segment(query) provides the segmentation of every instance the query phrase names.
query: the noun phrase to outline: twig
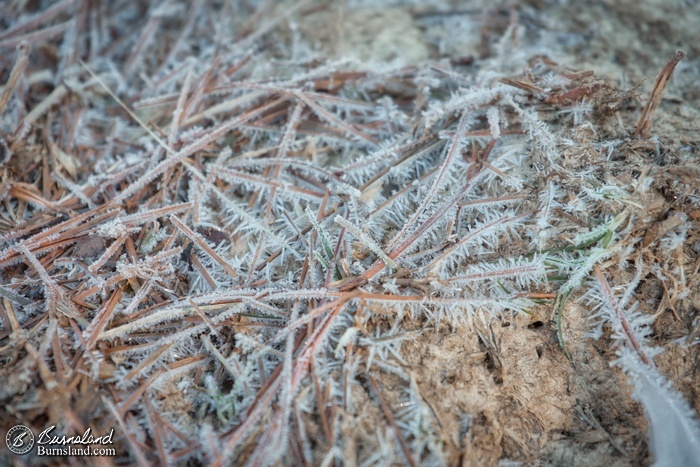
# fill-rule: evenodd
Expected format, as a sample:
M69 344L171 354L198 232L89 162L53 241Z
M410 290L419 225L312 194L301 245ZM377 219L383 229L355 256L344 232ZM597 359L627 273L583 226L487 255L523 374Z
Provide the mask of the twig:
M642 139L646 139L651 126L654 113L659 104L665 88L675 69L678 64L685 56L686 52L681 50L677 50L669 61L668 61L659 74L656 80L649 99L643 110L635 129L634 136Z

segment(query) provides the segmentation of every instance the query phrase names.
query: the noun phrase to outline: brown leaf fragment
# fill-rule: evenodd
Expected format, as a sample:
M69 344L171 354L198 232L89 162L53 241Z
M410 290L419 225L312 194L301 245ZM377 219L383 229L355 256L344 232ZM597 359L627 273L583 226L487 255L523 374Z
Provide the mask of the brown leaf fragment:
M100 254L105 250L105 242L103 238L97 235L90 235L90 236L79 238L73 251L72 256L79 259L84 259L97 257Z
M212 243L217 247L229 239L228 235L224 232L215 228L211 227L206 227L200 226L196 228L197 233L201 235L207 240Z
M62 150L57 144L53 142L49 142L49 149L50 153L54 156L58 164L64 168L73 179L77 179L77 166L73 157L69 154Z

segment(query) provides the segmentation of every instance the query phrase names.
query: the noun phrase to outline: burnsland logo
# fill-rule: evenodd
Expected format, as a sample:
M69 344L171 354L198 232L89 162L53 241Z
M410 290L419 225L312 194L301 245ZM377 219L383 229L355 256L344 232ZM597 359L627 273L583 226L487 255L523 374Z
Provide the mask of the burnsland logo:
M18 455L28 454L37 443L37 450L36 455L41 456L116 456L115 448L95 448L94 445L100 445L104 446L113 444L114 429L110 430L109 434L101 436L95 436L89 427L82 435L64 436L57 436L52 434L56 427L52 425L44 430L35 438L34 434L31 429L23 425L18 425L11 428L6 434L6 443L11 452Z
M102 445L113 444L113 439L114 429L110 431L109 435L94 437L91 432L91 428L88 428L82 436L75 436L67 437L64 435L60 437L56 436L51 436L50 434L55 428L55 426L51 426L40 433L37 440L37 444L42 445L56 445L81 444L85 445L102 444Z
M9 430L6 436L6 443L11 452L20 455L28 453L34 445L35 440L32 430L23 425L16 425Z

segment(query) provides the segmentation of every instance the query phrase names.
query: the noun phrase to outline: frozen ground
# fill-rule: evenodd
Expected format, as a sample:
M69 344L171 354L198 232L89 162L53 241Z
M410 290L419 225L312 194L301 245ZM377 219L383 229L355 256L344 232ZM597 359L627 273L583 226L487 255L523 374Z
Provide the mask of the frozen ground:
M53 424L64 434L115 431L117 457L99 459L105 464L267 464L586 465L692 465L699 457L700 371L697 346L700 335L700 44L697 40L700 4L688 1L373 2L175 1L152 2L16 1L0 4L0 423L3 431L22 423L37 432ZM647 118L642 117L659 73L680 48L686 52ZM91 463L85 459L16 457L2 448L0 462Z

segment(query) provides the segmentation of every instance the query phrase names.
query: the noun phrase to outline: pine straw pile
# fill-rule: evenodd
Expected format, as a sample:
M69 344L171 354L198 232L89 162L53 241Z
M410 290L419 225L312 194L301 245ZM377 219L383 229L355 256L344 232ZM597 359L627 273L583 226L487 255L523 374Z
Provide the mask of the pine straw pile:
M673 56L648 94L636 86L620 89L594 73L557 63L542 47L528 47L517 9L485 12L482 56L442 57L427 46L410 55L381 56L381 62L346 60L310 45L308 18L351 18L357 11L337 11L324 2L277 6L270 2L98 2L65 0L58 2L13 2L2 7L0 121L0 416L3 432L20 423L38 432L54 424L58 435L114 432L117 456L100 462L139 464L449 464L506 460L569 462L558 449L578 454L570 461L648 462L652 456L691 455L698 428L686 399L700 409L697 357L700 253L699 132L656 133L655 121L674 122L679 113L662 99L681 52ZM658 435L672 433L691 447L684 451ZM35 458L31 462L88 462L84 459ZM656 426L657 438L646 439L646 423ZM4 451L3 463L18 459Z

